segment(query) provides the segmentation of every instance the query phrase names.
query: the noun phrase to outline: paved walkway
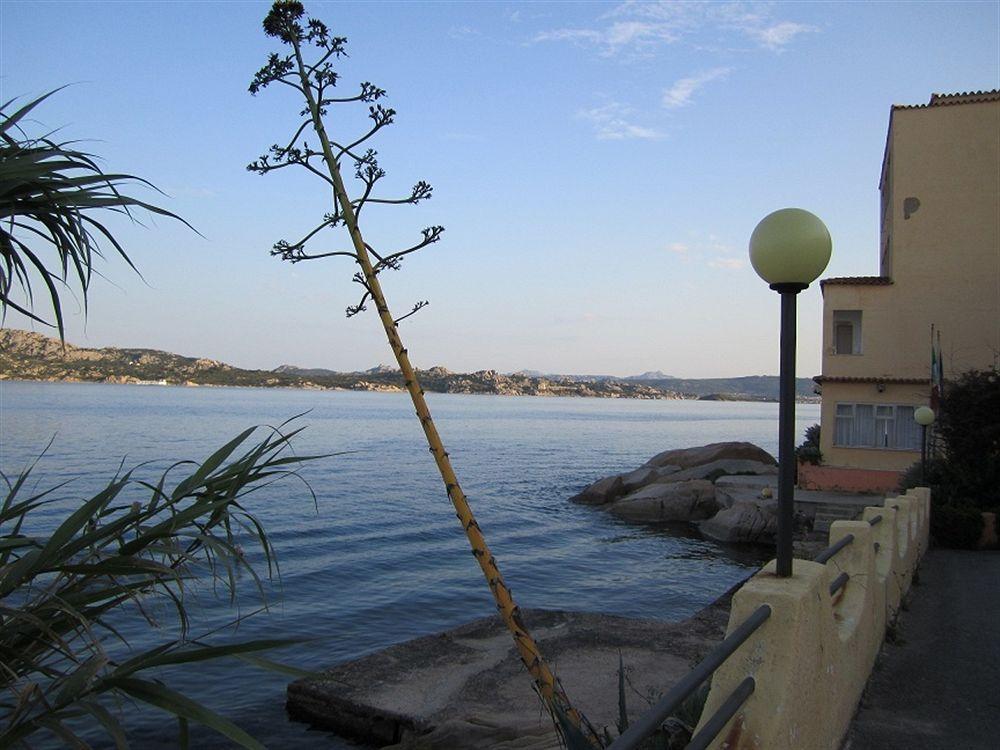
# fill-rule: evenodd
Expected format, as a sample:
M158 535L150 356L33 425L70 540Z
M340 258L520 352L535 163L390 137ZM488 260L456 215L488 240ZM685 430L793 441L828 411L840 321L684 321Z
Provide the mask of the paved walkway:
M900 642L885 644L844 747L853 750L994 750L1000 743L1000 552L930 550L919 569L919 583L911 589L909 609L900 612L897 624Z

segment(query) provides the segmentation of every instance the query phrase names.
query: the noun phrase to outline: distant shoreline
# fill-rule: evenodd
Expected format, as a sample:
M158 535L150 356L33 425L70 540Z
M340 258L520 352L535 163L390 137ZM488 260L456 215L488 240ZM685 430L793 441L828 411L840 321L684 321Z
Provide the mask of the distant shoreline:
M0 386L5 382L98 385L183 388L226 388L272 390L345 392L358 393L382 393L403 394L407 392L401 387L376 389L358 389L335 386L264 385L240 384L198 383L191 382L181 383L143 381L138 382L97 380L20 378L12 378L0 373ZM777 399L759 398L740 398L734 395L723 398L704 398L693 396L634 397L626 396L607 396L570 393L506 393L435 391L425 391L437 395L460 395L509 397L513 396L550 399L569 398L592 398L606 400L716 402L723 403L778 403ZM798 397L796 403L819 404L821 401L819 397L808 398Z
M382 366L361 372L341 372L284 365L272 370L246 370L212 359L187 357L153 349L80 348L34 332L0 329L0 379L45 382L93 382L114 384L288 388L311 390L343 390L373 392L404 392L399 371ZM773 376L703 379L680 379L653 373L623 378L598 376L540 375L521 372L506 374L491 370L457 374L439 366L416 372L422 387L427 392L442 393L570 397L623 398L641 400L697 400L771 402L778 400L778 377ZM810 380L800 378L796 383L798 401L815 401Z

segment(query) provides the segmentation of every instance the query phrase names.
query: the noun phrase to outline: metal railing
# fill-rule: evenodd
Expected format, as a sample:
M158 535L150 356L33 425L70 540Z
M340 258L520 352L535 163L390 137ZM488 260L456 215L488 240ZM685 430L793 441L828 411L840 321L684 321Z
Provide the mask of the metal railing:
M756 684L753 677L748 676L741 682L712 717L706 722L701 731L694 735L685 750L705 750L753 692Z
M609 746L607 750L633 750L658 729L668 717L714 673L771 615L771 606L764 604L759 607L651 708ZM704 750L709 746L755 690L756 681L749 675L733 691L690 741L685 750ZM854 534L848 534L816 555L813 561L825 564L855 540ZM842 571L830 584L829 592L832 597L847 585L850 575ZM882 515L876 515L867 521L873 527L884 521ZM876 553L880 546L875 542Z
M764 604L759 607L737 628L717 646L649 710L634 723L609 746L609 750L630 750L636 747L651 734L657 730L665 720L721 666L729 656L753 634L771 616L771 606Z

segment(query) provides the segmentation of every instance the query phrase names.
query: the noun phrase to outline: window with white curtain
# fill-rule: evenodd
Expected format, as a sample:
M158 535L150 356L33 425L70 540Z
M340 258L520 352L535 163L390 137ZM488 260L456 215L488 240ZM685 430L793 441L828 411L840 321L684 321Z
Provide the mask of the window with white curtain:
M838 447L859 447L904 450L919 450L921 441L921 428L914 420L915 407L908 405L837 403L835 413L834 445Z

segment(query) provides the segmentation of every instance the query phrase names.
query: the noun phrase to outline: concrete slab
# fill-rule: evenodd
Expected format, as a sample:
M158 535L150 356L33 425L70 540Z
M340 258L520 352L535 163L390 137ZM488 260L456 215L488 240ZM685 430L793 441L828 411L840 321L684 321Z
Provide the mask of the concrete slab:
M498 616L476 620L447 632L419 638L326 670L319 678L296 681L288 687L288 710L293 717L368 743L396 748L496 748L541 750L560 746L548 718ZM613 726L617 718L619 653L624 660L628 684L628 711L634 719L685 674L724 636L733 589L693 618L675 623L623 618L594 613L535 610L524 612L524 619L576 707L583 711L595 727Z
M795 509L810 518L814 517L818 511L842 510L835 516L843 518L855 518L860 516L861 510L867 505L881 505L885 495L812 490L794 489ZM722 490L727 497L735 501L757 498L763 489L770 488L773 497L777 497L777 477L772 475L751 476L734 475L721 477L715 481L717 490Z

